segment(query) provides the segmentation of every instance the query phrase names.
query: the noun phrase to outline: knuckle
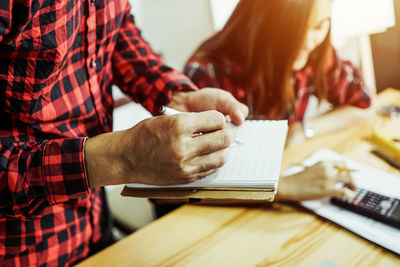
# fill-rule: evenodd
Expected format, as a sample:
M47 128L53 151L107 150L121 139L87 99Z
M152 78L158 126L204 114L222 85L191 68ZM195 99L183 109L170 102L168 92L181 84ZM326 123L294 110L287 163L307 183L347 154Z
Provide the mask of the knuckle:
M208 175L215 173L217 170L217 168L212 168L214 169L210 169L207 174Z
M221 167L226 163L228 158L227 154L224 153L221 158L220 165L219 167Z
M338 190L336 195L339 197L345 197L346 195L346 191L342 189L343 190Z
M319 162L318 162L311 167L312 168L317 172L322 173L323 173L326 168L324 165L325 163L321 161Z
M222 147L224 147L225 148L230 146L232 142L232 138L230 134L228 134L230 133L226 131L224 132L223 133L223 134L221 138L221 143Z
M331 168L327 167L324 167L321 171L322 175L323 173L324 180L330 180L334 177L334 173L333 173Z
M169 123L169 128L173 129L177 132L179 133L184 131L185 127L185 120L183 114L178 114L180 115L173 116L170 118Z
M194 176L193 177L189 177L186 179L187 183L190 183L196 181L198 178Z
M181 177L183 180L187 179L187 173L188 175L187 168L182 164L181 164L177 166L177 168L176 172L177 176Z
M320 161L320 165L324 170L325 168L325 170L329 168L330 164L326 161L322 161L321 163Z
M184 151L180 148L176 148L172 150L170 154L171 156L172 161L176 163L180 166L183 162L185 158L185 156Z
M217 162L216 167L219 168L223 166L227 161L227 157L226 153L221 153L221 154L218 159Z
M159 118L155 119L153 118L149 118L140 122L135 126L131 129L140 129L140 130L145 132L145 134L149 134L155 131L153 131L154 122Z
M324 183L321 183L319 187L321 192L326 192L330 189L329 188L328 184Z
M323 183L327 183L331 178L330 173L327 169L324 169L322 173L322 177L320 178L325 182Z
M217 112L218 120L221 122L219 123L225 124L226 123L226 119L224 115L225 114L223 114L219 112Z
M211 110L210 113L210 115L211 113L214 118L215 116L214 120L218 121L218 123L225 124L225 122L226 120L224 115L220 112L213 110Z
M184 147L187 147L187 138L183 135L177 135L174 140L173 144L176 148L179 154L184 154L186 150L185 151Z
M323 186L322 185L324 191L326 191L330 190L330 184L328 183L324 183Z
M221 95L225 97L234 98L231 92L225 90L221 90L220 93Z
M313 165L317 167L322 167L324 163L323 161L320 161L316 163Z
M319 184L319 188L324 191L329 190L331 186L331 183L326 179L324 180L322 180Z

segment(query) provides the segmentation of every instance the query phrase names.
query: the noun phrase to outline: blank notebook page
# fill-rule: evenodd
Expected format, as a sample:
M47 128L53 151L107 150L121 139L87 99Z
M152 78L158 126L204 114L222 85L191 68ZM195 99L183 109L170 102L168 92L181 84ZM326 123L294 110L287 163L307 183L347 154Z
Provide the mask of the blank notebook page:
M228 188L276 188L278 183L283 152L288 127L286 120L278 121L263 121L246 121L241 127L235 127L236 137L244 141L244 144L233 143L228 149L228 159L224 166L215 173L188 184L163 186L155 186L140 184L128 184L127 187L140 188L197 188L211 188L215 187Z

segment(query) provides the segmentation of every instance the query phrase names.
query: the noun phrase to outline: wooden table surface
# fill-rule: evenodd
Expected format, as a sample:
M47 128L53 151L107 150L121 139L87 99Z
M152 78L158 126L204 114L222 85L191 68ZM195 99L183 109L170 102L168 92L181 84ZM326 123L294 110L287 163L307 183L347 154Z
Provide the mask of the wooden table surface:
M400 257L302 209L298 206L278 203L253 207L198 206L186 205L159 219L83 262L79 266L253 266L329 266L333 263L342 266L400 266ZM400 103L400 91L387 89L377 97L371 110L363 112L369 116L367 120L357 119L350 127L326 133L311 139L292 144L285 149L282 166L283 171L293 162L298 162L322 147L329 148L356 160L387 171L400 174L398 171L369 153L371 146L368 139L374 127L388 127L400 130L400 119L389 119L377 115L376 109L383 104ZM345 117L344 109L327 115L330 120L320 120L320 124L327 123L340 123Z

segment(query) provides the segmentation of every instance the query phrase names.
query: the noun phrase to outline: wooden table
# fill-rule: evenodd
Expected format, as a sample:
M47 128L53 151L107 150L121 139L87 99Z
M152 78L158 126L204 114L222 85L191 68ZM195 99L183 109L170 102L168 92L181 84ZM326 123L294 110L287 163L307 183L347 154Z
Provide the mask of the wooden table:
M317 266L325 261L343 266L400 266L400 257L361 238L294 205L275 203L274 204L254 207L194 206L186 205L152 223L81 263L81 266L250 266ZM400 131L399 120L384 118L376 114L375 109L383 104L394 103L400 104L400 91L388 89L377 97L371 110L363 112L371 116L366 120L358 120L349 127L320 135L314 138L291 145L285 149L282 170L286 169L290 163L300 161L321 147L330 148L349 157L387 171L400 174L399 172L369 153L372 145L367 142L373 127L392 127ZM340 122L344 115L340 110L337 114L333 113L327 115L330 123Z

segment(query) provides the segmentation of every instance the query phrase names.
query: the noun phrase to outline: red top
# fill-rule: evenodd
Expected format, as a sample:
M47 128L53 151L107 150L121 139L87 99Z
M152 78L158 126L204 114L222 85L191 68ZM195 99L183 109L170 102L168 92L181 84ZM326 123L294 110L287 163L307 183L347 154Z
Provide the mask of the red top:
M356 106L362 108L366 108L370 106L371 101L370 97L366 91L364 83L357 68L350 61L342 61L337 57L335 52L333 52L329 61L329 65L326 72L328 85L328 89L327 100L335 106L350 105ZM190 59L185 68L184 73L191 78L194 83L201 88L208 87L213 87L222 88L230 92L240 101L248 106L250 110L250 115L252 115L253 97L251 93L247 93L243 88L229 79L222 68L218 69L213 63L204 58L197 58L195 57ZM313 69L307 65L304 69L294 72L294 87L296 99L294 109L288 114L289 124L297 121L301 121L306 110L309 98L315 88L313 80ZM241 68L228 60L224 66L234 73L240 73ZM261 119L280 119L264 113L263 116L255 116Z
M89 190L86 178L83 151L85 138L111 131L113 102L111 91L112 84L116 84L136 101L141 103L155 115L160 106L169 102L173 90L191 90L196 88L185 76L164 65L160 59L141 38L131 15L128 0L0 0L0 210L0 265L15 266L68 265L88 255L89 245L96 244L102 236L101 221L102 190Z

